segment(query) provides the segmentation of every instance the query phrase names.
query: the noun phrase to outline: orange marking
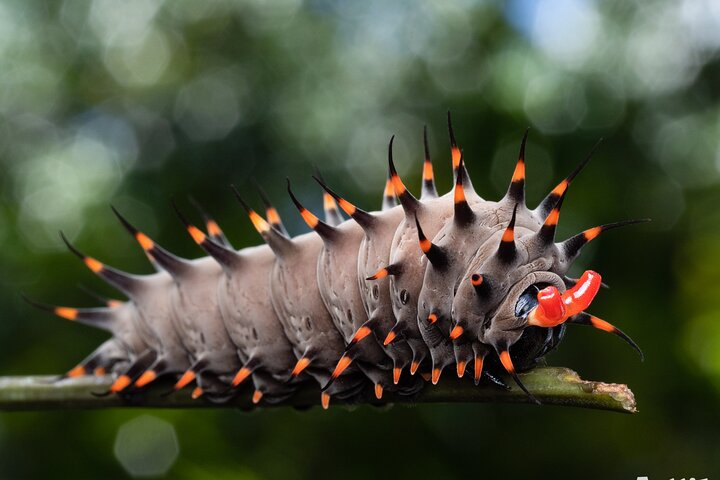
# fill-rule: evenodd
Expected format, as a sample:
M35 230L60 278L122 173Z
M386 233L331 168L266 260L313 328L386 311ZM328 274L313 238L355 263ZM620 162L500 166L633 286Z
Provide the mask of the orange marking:
M464 330L460 325L457 325L451 330L449 338L453 341L457 339L463 334Z
M154 246L154 242L147 236L140 232L136 232L135 237L136 239L143 249L143 250L147 251L151 250Z
M206 224L206 227L210 235L216 237L221 236L223 233L218 224L213 220L208 220Z
M402 181L397 174L393 174L391 178L392 181L392 185L394 189L395 195L399 196L403 195L406 191L406 188Z
M476 287L481 285L483 283L484 279L482 275L478 274L473 274L471 277L471 284Z
M435 313L431 313L428 317L428 321L432 324L435 324L437 321L437 316Z
M410 371L411 375L415 375L420 365L421 364L417 361L413 360L411 363Z
M502 364L508 373L514 374L515 370L509 353L506 349L506 351L501 352L499 356Z
M354 205L347 201L341 198L337 201L342 209L347 215L352 216L356 213L357 209Z
M360 342L361 341L365 338L372 333L372 330L366 326L361 326L358 330L350 342L351 344Z
M106 371L105 368L101 367L98 367L94 369L93 374L98 377L101 377L106 375Z
M433 385L436 385L438 382L441 374L441 370L438 368L434 368L432 371L432 377L431 377Z
M514 242L514 227L508 227L505 231L502 237L502 242L511 243L509 242Z
M313 214L308 210L304 208L300 208L300 213L303 219L309 227L313 229L318 225L319 221L319 219Z
M203 394L204 393L202 388L198 386L192 391L191 396L192 399L196 399L200 398Z
M368 277L368 280L378 280L387 277L389 273L387 269L386 268L382 268L375 273L375 274L370 277Z
M301 357L296 364L291 374L293 377L297 377L299 375L310 365L311 361L309 358L305 357Z
M564 193L567 189L569 185L569 183L567 180L563 180L552 190L551 194L558 196L560 196L564 194Z
M590 319L591 325L595 328L609 333L613 333L617 330L613 325L597 317L591 316Z
M201 231L197 228L191 225L186 228L193 239L197 244L202 244L206 239L206 235Z
M396 367L394 368L393 369L393 382L396 386L399 382L401 377L402 372L402 368Z
M104 265L100 262L91 257L87 257L83 259L86 265L92 272L97 273L101 272L104 268Z
M124 302L117 300L109 299L111 300L107 300L107 306L110 308L117 308L121 307L124 303Z
M183 388L195 379L196 373L191 370L187 370L183 374L174 387L175 390L179 390Z
M431 376L430 373L424 372L420 374L422 375L421 376L425 382L429 382L431 380Z
M384 196L387 197L393 197L395 196L395 192L393 184L392 179L388 179L385 186L384 191Z
M455 171L459 168L461 157L461 152L459 148L455 145L454 144L451 148L452 164L453 168Z
M78 310L73 308L65 307L55 307L54 313L58 316L65 319L73 321L77 319L78 314Z
M128 387L131 383L131 378L126 375L121 375L112 385L110 389L111 393L117 393L123 390Z
M325 392L321 392L321 404L323 409L326 410L329 408L330 404L330 395Z
M395 332L391 330L387 335L383 343L384 346L387 346L395 340L397 336Z
M281 220L279 215L277 211L274 207L270 207L266 209L266 214L268 222L269 222L274 225L279 225L281 224Z
M423 179L427 182L432 181L434 177L433 168L432 164L430 161L426 160L424 163L423 170Z
M376 398L379 400L383 399L382 398L383 393L383 389L382 385L378 383L379 384L375 384L375 388L374 389Z
M259 215L255 211L251 210L248 212L250 219L253 224L255 229L261 234L269 231L270 227L268 223Z
M157 377L157 373L152 370L146 370L136 381L134 386L141 388L154 381Z
M253 371L245 367L242 367L237 373L233 379L232 382L232 387L236 387L246 380L251 374L252 372Z
M337 207L336 203L334 199L329 193L325 192L323 195L323 204L324 210L335 210Z
M80 365L78 365L72 369L68 372L67 372L66 376L70 378L82 377L86 374L86 370L84 366Z
M560 211L559 211L558 207L554 207L546 219L544 223L544 226L553 226L557 225L559 218Z
M336 379L349 367L352 362L352 359L346 355L343 355L339 361L336 367L331 376L332 379Z
M431 250L432 245L431 241L425 238L423 238L419 240L419 244L422 251L426 254Z
M466 199L464 189L462 183L456 183L454 191L454 202L457 206L457 204L465 203Z
M523 181L525 178L525 163L523 160L519 160L514 171L513 178L512 176L512 181L513 183Z
M583 232L584 237L586 241L587 242L591 241L597 237L603 231L602 227L594 227Z
M260 390L258 390L256 389L253 394L252 399L252 403L254 404L258 404L261 400L263 396L263 392Z
M457 374L459 378L463 377L465 373L467 363L464 361L459 361L457 364Z
M481 378L483 367L484 358L480 356L475 356L474 361L474 378L475 382L479 382Z

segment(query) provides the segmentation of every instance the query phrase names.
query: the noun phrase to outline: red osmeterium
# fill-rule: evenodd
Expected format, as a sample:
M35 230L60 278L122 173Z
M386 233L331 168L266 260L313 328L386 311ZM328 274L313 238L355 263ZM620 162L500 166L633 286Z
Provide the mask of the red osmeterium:
M538 304L528 315L528 324L534 326L553 327L561 324L571 317L583 311L591 304L601 285L601 277L598 273L589 270L584 272L577 284L561 295L556 287L550 286L540 291L537 296Z

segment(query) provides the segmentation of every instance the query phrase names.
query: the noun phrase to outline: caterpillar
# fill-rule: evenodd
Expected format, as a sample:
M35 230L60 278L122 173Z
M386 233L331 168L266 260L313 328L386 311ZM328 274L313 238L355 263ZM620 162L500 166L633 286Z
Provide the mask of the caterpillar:
M323 220L308 210L295 195L288 179L287 192L310 231L291 238L267 195L258 187L266 215L258 214L233 186L235 195L265 244L235 250L217 223L200 208L205 228L198 228L172 203L189 236L208 256L189 260L172 254L132 224L113 207L114 214L143 250L156 272L141 276L118 270L79 250L61 233L63 242L91 271L128 297L127 301L104 299L105 307L77 308L27 301L62 318L108 331L112 336L61 378L113 374L115 379L107 394L135 395L163 376L174 379L173 392L195 384L192 396L222 403L251 386L253 403L277 403L289 398L307 381L320 385L320 404L327 409L332 399L352 400L369 387L380 400L386 390L412 397L429 383L437 384L444 369L454 366L457 376L509 389L499 374L507 373L532 401L539 403L522 383L518 373L531 369L564 338L567 325L585 325L619 336L642 356L641 350L628 334L586 311L603 284L600 274L587 270L578 280L565 276L584 246L605 231L646 220L627 220L593 227L558 243L555 236L562 205L574 179L591 159L595 149L532 210L525 202L525 150L528 132L522 138L518 158L506 195L498 201L483 200L473 186L447 113L454 186L448 193L438 195L425 127L421 196L415 197L400 178L393 159L393 136L388 145L388 174L379 211L364 211L329 187L319 174L313 177L323 190Z

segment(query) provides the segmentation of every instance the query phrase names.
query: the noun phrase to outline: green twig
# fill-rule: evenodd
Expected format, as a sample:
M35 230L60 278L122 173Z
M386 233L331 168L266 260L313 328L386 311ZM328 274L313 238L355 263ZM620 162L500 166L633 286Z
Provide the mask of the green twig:
M217 405L205 400L193 400L188 389L169 396L162 396L168 389L168 384L153 385L138 395L127 398L111 395L100 397L92 394L107 391L112 381L111 377L83 377L55 382L53 377L35 376L31 377L0 377L0 411L91 409L123 407L178 408L216 407L252 408L251 393L245 392L228 403ZM581 407L627 413L637 413L634 395L626 385L605 383L582 380L574 371L564 368L542 367L521 375L522 381L543 404ZM528 398L516 385L507 391L493 385L476 386L467 379L459 379L447 375L437 386L427 385L421 393L411 399L396 396L388 392L380 402L368 391L361 402L375 405L419 403L469 403L498 402L528 403ZM318 388L307 386L281 405L302 408L319 405L320 392Z

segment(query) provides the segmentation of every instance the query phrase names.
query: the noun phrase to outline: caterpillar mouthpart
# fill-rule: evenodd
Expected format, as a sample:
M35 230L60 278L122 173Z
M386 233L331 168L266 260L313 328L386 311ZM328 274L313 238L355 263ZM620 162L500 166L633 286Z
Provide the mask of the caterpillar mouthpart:
M601 282L601 276L593 271L589 270L584 272L577 284L561 294L555 286L549 286L539 291L537 295L538 305L527 315L527 325L549 328L559 325L571 317L585 310L591 303L599 290Z

